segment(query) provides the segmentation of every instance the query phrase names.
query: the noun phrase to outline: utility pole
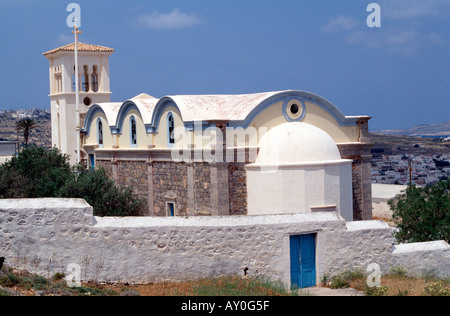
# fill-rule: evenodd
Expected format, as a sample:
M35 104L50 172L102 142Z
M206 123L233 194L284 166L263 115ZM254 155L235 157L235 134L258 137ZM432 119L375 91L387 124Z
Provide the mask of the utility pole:
M408 160L409 166L409 186L413 185L412 184L412 160L410 159Z
M81 145L80 134L81 128L81 124L79 108L79 80L78 57L78 35L82 32L78 30L77 24L77 20L75 17L74 22L74 30L73 32L75 36L75 48L74 52L75 58L75 83L76 105L76 135L77 145L76 149L77 155L76 163L79 164L81 161L81 153L80 149Z

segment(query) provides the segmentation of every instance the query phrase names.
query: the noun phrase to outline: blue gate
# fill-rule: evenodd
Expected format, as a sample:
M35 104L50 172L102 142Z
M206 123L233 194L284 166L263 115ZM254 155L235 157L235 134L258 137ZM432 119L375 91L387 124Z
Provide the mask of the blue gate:
M315 247L315 234L307 234L309 235L290 236L291 276L291 288L303 288L314 287L316 284L316 270Z

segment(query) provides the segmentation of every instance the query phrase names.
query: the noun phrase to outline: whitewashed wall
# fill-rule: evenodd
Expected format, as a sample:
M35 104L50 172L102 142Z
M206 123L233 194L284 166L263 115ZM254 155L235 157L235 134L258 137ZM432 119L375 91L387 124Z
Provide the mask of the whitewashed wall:
M0 200L0 256L6 257L6 263L20 269L24 268L44 276L51 276L58 272L65 272L70 263L80 264L82 279L94 279L99 281L144 283L171 280L181 280L230 275L243 275L246 267L249 275L262 275L289 284L290 274L289 236L307 233L317 233L317 278L356 268L364 268L371 262L379 263L383 271L388 271L392 265L408 267L408 271L434 270L445 275L450 275L449 257L450 246L442 242L430 248L428 243L421 246L423 251L415 251L414 245L407 249L400 246L393 247L394 240L389 227L382 222L376 221L347 223L334 212L286 215L208 217L172 218L103 218L93 217L91 208L84 200L62 199L40 199L36 200ZM425 258L428 262L416 266L414 261Z

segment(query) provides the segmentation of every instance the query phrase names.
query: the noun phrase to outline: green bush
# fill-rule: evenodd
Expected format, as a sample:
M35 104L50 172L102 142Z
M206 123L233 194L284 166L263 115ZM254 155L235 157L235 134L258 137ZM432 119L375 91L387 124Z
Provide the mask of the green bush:
M60 197L82 198L93 207L95 216L139 216L143 215L143 209L145 201L134 196L130 188L117 188L114 181L109 178L104 170L80 170L78 175L67 181L60 191Z
M388 292L389 288L385 286L381 286L373 287L366 286L365 289L364 294L365 292L366 296L386 296L387 292ZM399 292L400 296L404 295L404 293Z
M72 168L69 163L69 158L56 149L49 150L39 147L30 147L21 151L17 157L13 157L10 161L0 166L0 198L50 198L54 197L77 198L85 199L93 208L95 216L138 216L143 214L145 201L134 196L131 188L118 188L103 170L87 170L81 167Z
M450 180L445 180L434 185L421 188L411 184L401 196L397 199L389 202L398 230L396 233L396 237L399 242L423 242L437 240L444 240L450 243Z
M426 286L424 290L424 294L426 295L433 296L450 296L450 287L443 281L436 281L438 282L433 282Z
M365 277L365 273L360 270L355 270L353 271L346 271L332 277L331 279L330 288L335 289L346 288L350 287L350 282L354 281L358 279L364 279Z
M406 270L402 267L393 267L392 269L391 267L390 274L388 274L392 277L400 279L408 278L408 274Z
M41 147L33 146L23 150L17 157L14 157L3 165L0 171L0 179L4 179L0 185L0 194L7 198L21 198L25 197L30 198L53 197L57 197L60 189L69 178L73 176L67 156L60 153L57 149L47 150ZM15 185L13 181L18 181Z

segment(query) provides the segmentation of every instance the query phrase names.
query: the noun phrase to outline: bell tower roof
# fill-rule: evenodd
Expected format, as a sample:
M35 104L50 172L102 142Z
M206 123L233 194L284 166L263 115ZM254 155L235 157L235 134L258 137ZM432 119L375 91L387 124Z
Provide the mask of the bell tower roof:
M83 43L79 42L81 43L78 43L78 50L81 52L99 52L112 53L115 51L113 48L105 47L106 46L95 45ZM71 43L71 44L66 45L49 51L42 54L46 57L59 52L73 52L75 49L75 43Z

